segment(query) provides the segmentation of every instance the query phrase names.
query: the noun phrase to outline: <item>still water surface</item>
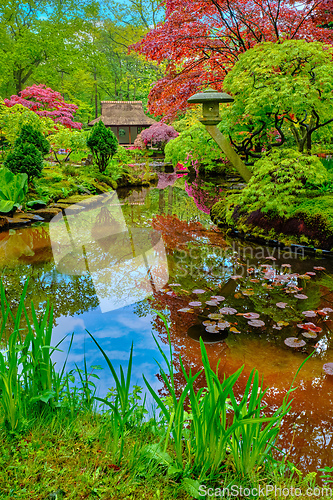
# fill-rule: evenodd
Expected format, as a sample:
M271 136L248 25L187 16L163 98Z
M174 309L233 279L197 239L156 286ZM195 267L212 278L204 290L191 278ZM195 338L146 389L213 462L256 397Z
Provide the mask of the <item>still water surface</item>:
M89 365L100 365L98 391L104 395L112 384L103 359L88 335L87 330L94 335L116 367L126 364L132 342L134 346L133 383L141 385L143 373L154 388L164 395L164 388L158 378L156 360L161 361L152 335L152 331L167 353L167 336L163 325L155 311L163 312L167 318L177 367L180 354L186 368L196 371L201 368L199 337L203 337L213 368L220 362L220 373L228 375L245 365L236 389L241 392L252 369L256 367L268 388L266 403L273 409L280 405L298 367L308 354L315 352L297 378L292 411L284 421L279 446L289 452L288 459L307 472L326 465L332 466L333 410L333 377L325 374L323 364L333 361L332 336L333 322L333 261L299 255L289 249L264 248L235 241L213 225L209 216L209 207L223 194L220 187L200 181L192 182L174 174L160 174L159 186L104 195L92 206L82 204L47 224L0 234L0 265L8 296L14 307L25 280L29 278L28 300L32 300L39 310L50 300L54 307L53 346L68 334L75 332L75 339L68 361L68 370L81 366L85 355ZM62 344L64 353L56 353L55 359L61 366L69 342L69 335ZM290 347L283 341L296 337L300 347ZM176 378L179 389L185 384L180 373Z

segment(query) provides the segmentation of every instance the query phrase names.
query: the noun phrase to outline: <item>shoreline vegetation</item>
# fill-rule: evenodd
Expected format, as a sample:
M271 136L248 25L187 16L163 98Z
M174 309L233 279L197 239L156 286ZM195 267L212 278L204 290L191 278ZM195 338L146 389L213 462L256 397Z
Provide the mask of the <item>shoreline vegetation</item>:
M277 452L275 445L281 421L290 409L294 381L306 359L297 372L279 408L267 417L263 401L266 394L255 368L250 375L243 396L235 396L234 387L242 371L242 367L226 379L211 370L203 341L201 341L202 371L186 373L181 362L181 369L186 383L181 393L177 394L169 331L165 318L157 312L166 327L169 341L169 352L167 357L155 337L156 347L163 359L163 365L158 363L160 376L168 393L167 397L160 397L143 377L145 385L155 402L155 409L149 413L142 395L143 388L131 384L133 345L130 351L128 365L117 373L107 355L95 339L91 338L104 358L113 378L113 386L107 396L98 397L96 367L88 367L84 359L83 367L67 372L66 364L74 337L73 333L63 367L56 368L51 360L54 349L61 349L61 343L52 348L52 307L48 304L39 318L32 305L30 319L25 305L26 283L15 311L9 306L2 283L0 288L2 321L1 326L2 348L0 352L0 442L2 457L0 472L0 486L3 499L84 499L88 498L115 499L184 499L209 497L208 489L238 488L266 488L268 498L276 498L274 487L303 491L317 487L315 472L305 476L288 460L288 456ZM195 382L201 373L204 379L203 387L197 391Z

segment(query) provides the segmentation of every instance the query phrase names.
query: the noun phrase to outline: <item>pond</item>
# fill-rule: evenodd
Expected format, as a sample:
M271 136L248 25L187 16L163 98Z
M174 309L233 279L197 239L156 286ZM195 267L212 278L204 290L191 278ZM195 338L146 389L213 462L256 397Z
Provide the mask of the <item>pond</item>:
M323 366L333 360L332 340L333 318L333 260L306 256L294 248L265 248L232 239L222 230L213 225L209 216L209 208L224 192L216 181L190 180L184 175L160 173L157 187L108 193L66 209L66 218L61 214L50 223L0 234L0 265L8 299L14 308L25 282L29 278L27 305L32 300L37 310L41 312L49 299L54 309L53 346L67 335L61 346L64 352L57 352L54 359L61 366L65 358L71 333L75 332L73 345L68 359L67 370L82 366L84 357L100 378L97 383L100 394L105 394L112 383L103 358L86 331L95 337L116 367L126 365L132 342L134 346L133 384L143 385L142 373L162 395L166 391L157 375L158 369L155 360L161 361L153 336L153 332L164 351L168 351L166 330L156 311L163 313L169 324L175 364L178 369L180 354L186 369L199 370L201 366L199 338L203 338L213 369L219 361L219 373L228 375L245 365L237 387L241 393L254 366L264 378L264 386L269 388L265 397L269 412L279 406L299 366L308 355L313 353L297 377L291 412L284 421L278 446L288 453L288 459L304 471L314 471L323 466L332 466L332 427L333 377L325 373ZM179 392L184 384L183 378L176 375Z

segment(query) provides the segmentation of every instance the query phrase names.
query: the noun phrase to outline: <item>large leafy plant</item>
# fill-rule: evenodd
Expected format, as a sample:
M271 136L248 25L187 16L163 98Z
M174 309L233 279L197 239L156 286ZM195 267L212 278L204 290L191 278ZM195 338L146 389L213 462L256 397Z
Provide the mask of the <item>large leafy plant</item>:
M16 208L24 202L28 189L28 176L24 173L20 173L16 175L6 168L2 167L4 168L0 168L0 212L5 213L11 212L15 208Z

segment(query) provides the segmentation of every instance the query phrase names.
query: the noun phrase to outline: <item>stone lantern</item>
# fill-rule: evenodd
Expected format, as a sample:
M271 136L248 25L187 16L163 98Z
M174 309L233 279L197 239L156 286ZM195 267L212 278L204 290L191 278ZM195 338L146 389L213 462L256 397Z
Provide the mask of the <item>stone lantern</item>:
M221 93L213 89L209 88L202 92L195 94L188 99L188 103L202 103L203 113L203 117L199 120L205 125L217 125L221 120L219 113L219 103L229 103L234 101L233 97L225 93Z
M248 182L253 174L250 171L236 152L229 141L225 137L216 126L221 120L219 113L219 103L229 103L235 100L229 95L225 93L221 93L213 89L209 88L202 92L195 94L188 99L188 103L202 103L203 115L200 119L200 122L204 124L207 131L222 150L226 156L244 180Z

